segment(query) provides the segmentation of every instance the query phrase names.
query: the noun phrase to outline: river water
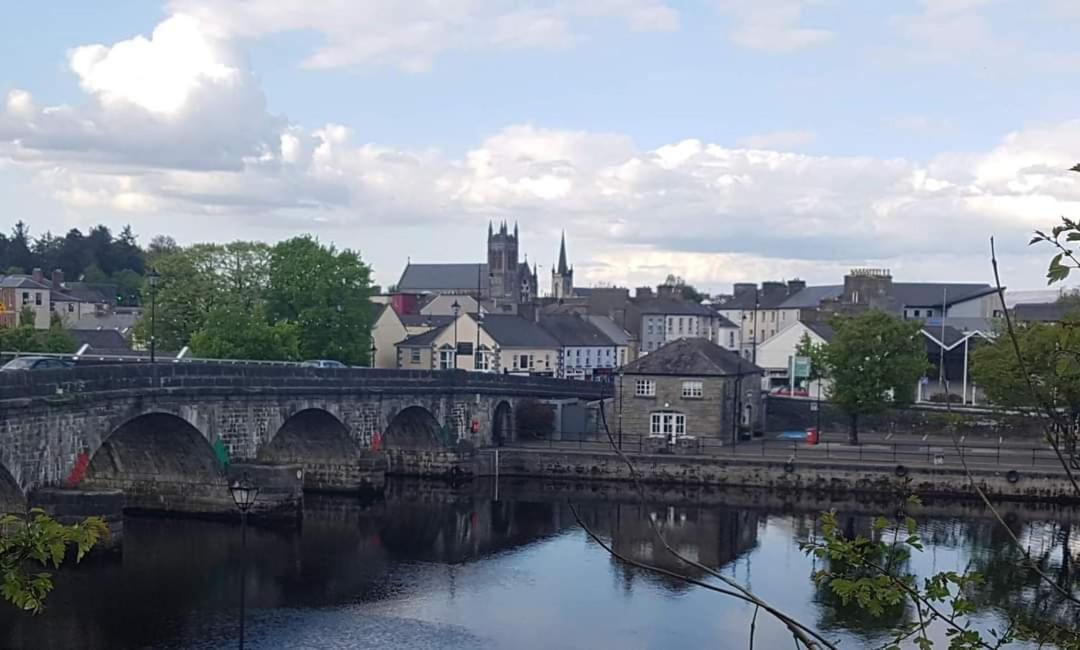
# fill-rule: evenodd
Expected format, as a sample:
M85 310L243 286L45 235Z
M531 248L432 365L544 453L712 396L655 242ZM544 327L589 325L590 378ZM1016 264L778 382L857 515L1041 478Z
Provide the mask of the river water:
M507 649L604 649L747 648L752 608L724 596L620 564L584 533L568 504L573 503L586 524L621 553L668 568L680 569L653 538L646 518L655 517L678 550L748 586L765 599L850 648L869 648L887 639L886 630L911 612L875 621L841 606L814 586L809 575L818 566L799 549L799 542L815 532L818 512L832 506L850 531L868 531L873 514L889 512L889 503L793 502L766 493L655 491L644 506L624 486L509 482L451 488L443 484L403 481L389 484L385 499L364 501L348 497L308 496L302 530L286 531L249 527L247 549L247 648ZM242 558L239 526L224 523L157 518L127 518L122 551L59 572L47 612L34 618L0 606L0 648L235 648ZM992 577L976 594L979 627L1001 629L1003 606L1046 620L1060 614L1045 593L1021 571L1000 527L978 508L929 504L918 516L928 548L910 561L914 573L973 568ZM1079 513L1006 508L1009 525L1065 581L1080 551L1071 523ZM756 625L756 648L793 648L791 635L763 614Z

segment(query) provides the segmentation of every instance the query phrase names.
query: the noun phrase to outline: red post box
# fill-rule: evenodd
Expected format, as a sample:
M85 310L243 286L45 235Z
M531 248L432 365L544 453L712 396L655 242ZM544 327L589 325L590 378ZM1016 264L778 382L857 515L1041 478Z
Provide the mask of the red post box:
M814 445L818 444L819 440L819 434L817 428L812 427L807 429L806 434L806 440L808 445Z

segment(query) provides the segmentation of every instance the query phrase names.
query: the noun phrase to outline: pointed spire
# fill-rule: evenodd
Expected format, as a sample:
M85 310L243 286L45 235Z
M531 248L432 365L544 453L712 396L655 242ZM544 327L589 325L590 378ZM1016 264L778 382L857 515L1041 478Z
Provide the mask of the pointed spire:
M514 239L517 240L518 238L518 223L515 219L514 228Z
M489 240L493 238L493 224L492 220L489 219L488 238Z
M561 240L558 265L558 275L566 275L568 272L565 238L565 231L563 231Z

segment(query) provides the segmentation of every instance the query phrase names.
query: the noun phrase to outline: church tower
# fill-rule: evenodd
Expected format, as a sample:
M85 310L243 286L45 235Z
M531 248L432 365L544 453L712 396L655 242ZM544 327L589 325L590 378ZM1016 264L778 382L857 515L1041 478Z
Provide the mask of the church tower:
M497 302L514 304L518 302L520 288L519 283L518 239L518 228L515 222L513 234L508 231L507 223L502 222L497 233L489 222L488 243L488 264L490 291L490 297Z
M558 264L553 268L552 275L552 297L558 299L564 299L574 297L573 268L568 266L567 261L565 238L565 232L563 232L559 251Z

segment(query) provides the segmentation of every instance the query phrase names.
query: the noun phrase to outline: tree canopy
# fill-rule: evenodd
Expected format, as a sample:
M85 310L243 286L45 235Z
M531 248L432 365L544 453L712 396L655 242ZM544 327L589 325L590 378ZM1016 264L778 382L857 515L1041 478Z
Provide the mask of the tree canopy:
M910 399L914 385L925 373L929 365L924 341L921 335L919 322L903 321L876 309L854 317L835 316L830 322L836 334L820 356L824 376L832 381L828 391L829 399L850 417L849 441L853 444L858 444L858 421L861 416L879 413L891 405Z
M689 284L682 278L673 274L669 274L661 286L674 289L676 294L685 300L696 303L700 303L709 298L708 294L698 290L693 286Z

